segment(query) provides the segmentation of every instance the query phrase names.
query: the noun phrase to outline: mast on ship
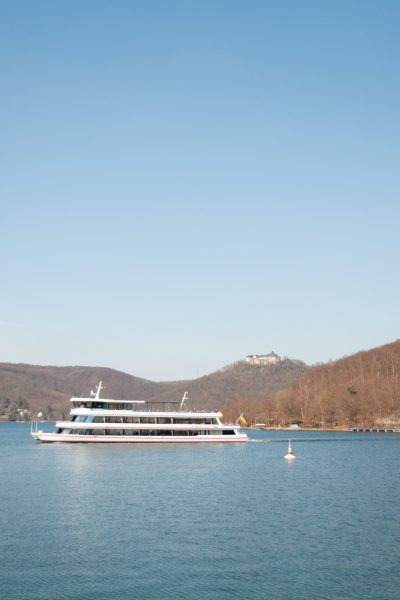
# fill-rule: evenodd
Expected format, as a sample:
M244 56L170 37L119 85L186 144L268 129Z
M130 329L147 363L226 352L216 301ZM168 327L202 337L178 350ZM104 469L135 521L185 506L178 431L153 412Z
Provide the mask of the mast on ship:
M187 407L185 401L188 400L188 393L189 392L185 391L183 396L181 402L179 410L182 410L184 407L187 411Z
M90 396L90 397L95 399L98 400L100 395L100 391L103 389L102 382L101 380L98 385L96 387L96 392L95 392L92 390L91 389Z

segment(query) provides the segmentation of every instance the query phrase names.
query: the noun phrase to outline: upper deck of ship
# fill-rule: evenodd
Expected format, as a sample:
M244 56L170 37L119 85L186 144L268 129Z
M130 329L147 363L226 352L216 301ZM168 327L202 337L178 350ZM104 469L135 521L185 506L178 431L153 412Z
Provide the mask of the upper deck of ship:
M130 415L135 412L146 413L156 413L163 416L187 415L192 416L198 415L202 417L222 417L222 413L218 410L204 410L188 409L184 402L189 398L186 391L181 401L159 400L128 400L122 399L100 398L100 392L102 388L102 381L97 387L96 393L92 391L90 397L78 397L74 396L70 400L72 404L71 415L82 415L89 410L91 414L123 414Z

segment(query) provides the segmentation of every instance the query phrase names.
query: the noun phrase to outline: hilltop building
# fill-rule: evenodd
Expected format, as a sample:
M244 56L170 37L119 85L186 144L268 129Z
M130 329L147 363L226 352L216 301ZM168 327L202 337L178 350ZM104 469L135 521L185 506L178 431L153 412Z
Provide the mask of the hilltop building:
M272 351L271 353L263 355L249 355L244 359L246 363L256 365L265 365L276 364L282 361L281 357Z

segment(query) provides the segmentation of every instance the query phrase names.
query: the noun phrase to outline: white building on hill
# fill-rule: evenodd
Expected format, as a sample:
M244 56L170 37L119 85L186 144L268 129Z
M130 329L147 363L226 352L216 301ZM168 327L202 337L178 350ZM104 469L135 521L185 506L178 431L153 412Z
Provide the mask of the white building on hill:
M272 351L271 353L263 355L249 355L245 358L245 362L249 364L258 365L263 365L276 364L282 361L281 357Z

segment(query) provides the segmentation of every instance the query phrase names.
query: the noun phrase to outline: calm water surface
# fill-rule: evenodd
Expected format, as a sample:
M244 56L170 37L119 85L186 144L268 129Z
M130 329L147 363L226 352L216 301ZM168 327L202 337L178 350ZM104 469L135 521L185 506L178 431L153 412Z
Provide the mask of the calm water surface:
M29 425L21 423L0 423L0 596L7 600L75 600L184 599L188 600L269 599L400 599L400 524L399 513L400 487L400 435L290 432L297 458L291 465L282 459L287 447L288 432L253 432L249 444L181 445L96 445L40 444L30 439Z

